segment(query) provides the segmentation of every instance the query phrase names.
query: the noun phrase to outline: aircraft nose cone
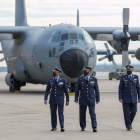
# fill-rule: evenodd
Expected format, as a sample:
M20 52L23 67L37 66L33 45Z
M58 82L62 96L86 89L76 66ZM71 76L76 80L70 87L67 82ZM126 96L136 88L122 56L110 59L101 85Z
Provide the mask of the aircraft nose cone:
M88 64L88 58L89 60L87 53L85 51L78 49L71 49L67 51L66 51L63 53L62 54L60 57L60 62L62 69L65 74L71 78L77 78L83 74L83 67Z

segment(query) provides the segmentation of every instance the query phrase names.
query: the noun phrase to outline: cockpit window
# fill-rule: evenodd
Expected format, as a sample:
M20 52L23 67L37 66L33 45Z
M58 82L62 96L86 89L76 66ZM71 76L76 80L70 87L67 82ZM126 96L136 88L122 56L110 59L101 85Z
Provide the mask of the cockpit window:
M56 42L57 36L52 36L51 41L52 42Z
M88 33L85 31L83 31L83 34L86 36L88 36Z
M87 32L83 31L83 34L78 34L79 41L80 40L84 41L88 43L93 43L93 42L91 38Z
M82 34L78 34L79 41L80 40L85 41L85 39L83 35Z
M61 33L59 32L57 36L56 42L59 42L60 40Z
M85 31L83 31L83 32L86 42L91 43L93 43L91 38L87 32Z
M78 39L77 34L75 33L70 33L69 35L69 39Z
M60 38L61 32L55 32L57 31L53 32L48 41L48 43L50 43L59 42L60 40Z
M68 34L62 34L61 37L61 41L68 40Z
M90 37L89 36L85 36L85 38L88 43L92 43L92 41Z
M79 34L75 33L71 33L67 34L69 33L65 34L61 34L61 32L56 31L52 33L48 41L48 43L53 43L61 41L64 41L69 39L70 40L79 40L83 41L87 43L93 43L93 41L89 34L85 31L82 32L84 33Z

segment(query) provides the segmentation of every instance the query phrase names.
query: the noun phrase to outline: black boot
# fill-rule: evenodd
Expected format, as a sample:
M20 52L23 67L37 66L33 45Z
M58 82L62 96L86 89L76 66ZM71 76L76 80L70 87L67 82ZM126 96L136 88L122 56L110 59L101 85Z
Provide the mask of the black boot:
M58 129L56 128L52 128L51 131L56 131Z
M93 128L93 132L97 132L97 128Z
M61 128L61 132L64 132L65 131L64 128Z
M85 131L85 128L82 128L81 131Z

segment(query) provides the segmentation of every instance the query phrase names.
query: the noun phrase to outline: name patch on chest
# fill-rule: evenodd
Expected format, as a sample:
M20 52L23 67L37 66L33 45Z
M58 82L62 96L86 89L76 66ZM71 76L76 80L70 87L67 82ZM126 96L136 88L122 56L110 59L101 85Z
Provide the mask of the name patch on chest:
M57 85L63 85L65 83L61 82Z

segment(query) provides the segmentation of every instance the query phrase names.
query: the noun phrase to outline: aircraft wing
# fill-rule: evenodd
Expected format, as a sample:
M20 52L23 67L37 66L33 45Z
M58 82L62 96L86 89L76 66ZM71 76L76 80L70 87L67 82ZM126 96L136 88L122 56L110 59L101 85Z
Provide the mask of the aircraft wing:
M94 40L98 40L97 35L100 34L110 34L114 33L112 32L116 30L120 30L123 28L113 27L83 27L83 29L87 31L93 39Z
M106 36L107 37L103 39L100 35L108 35L108 34L112 35L112 39L116 40L115 39L115 36L121 36L119 35L123 32L123 28L119 27L83 27L83 29L87 31L93 39L93 40L106 41L112 41L111 39ZM140 33L140 28L130 28L129 31L130 37L131 35L131 40L134 41L140 41L140 35L139 37Z
M107 53L107 51L105 50L97 50L97 55L106 55ZM114 50L110 50L114 53L112 54L116 54L118 53Z
M16 26L18 27L13 26L9 26L5 27L7 26L3 27L1 25L0 29L0 33L8 33L12 34L19 33L24 33L26 31L27 27L20 27Z
M97 50L97 55L106 55L107 53L107 51L105 50ZM136 50L129 50L129 52L128 50L129 54L135 54ZM122 55L118 53L114 50L111 50L111 53L112 51L114 55Z
M19 35L24 33L27 29L27 27L16 27L12 26L14 27L10 26L12 27L6 26L8 27L0 27L0 33L1 37L0 35L0 40L6 40L4 39L6 38L7 41L8 39L7 40L8 37L4 37L6 36L4 35L8 36L9 34L13 35L13 38L16 39Z
M1 40L4 40L2 39L1 39L1 35L2 37L3 38L3 33L5 35L12 34L13 35L13 39L17 39L19 36L19 35L23 34L27 31L34 31L34 29L41 28L43 27L35 27L25 26L27 27L23 26L25 27L21 26L2 26L4 27L0 26L0 36L1 34L0 39Z

